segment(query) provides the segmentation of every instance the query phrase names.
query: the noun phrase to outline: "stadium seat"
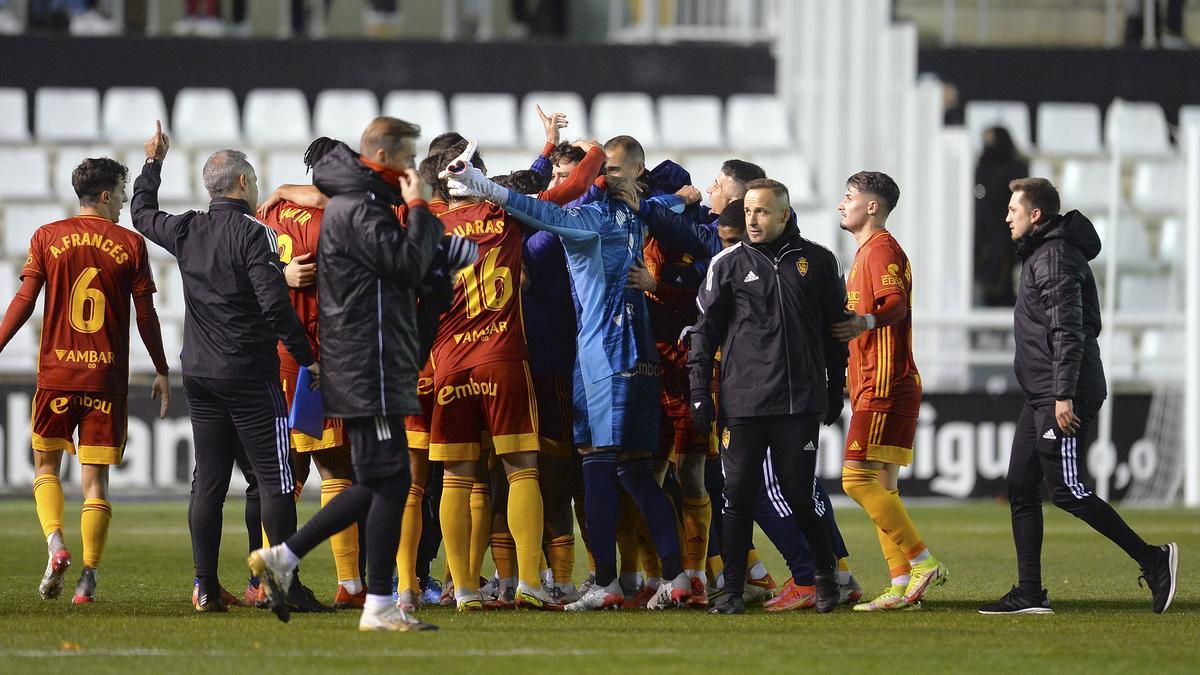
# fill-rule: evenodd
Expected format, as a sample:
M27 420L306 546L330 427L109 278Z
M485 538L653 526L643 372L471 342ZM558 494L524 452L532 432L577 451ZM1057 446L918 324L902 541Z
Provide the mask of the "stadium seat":
M816 191L812 169L804 156L798 153L771 153L773 154L751 155L745 159L762 167L769 178L782 182L788 189L793 206L818 205L819 197ZM837 204L829 204L831 210Z
M1179 127L1181 131L1189 126L1195 126L1200 129L1200 105L1185 105L1180 107L1179 116Z
M761 94L733 94L728 98L725 109L726 141L735 151L756 150L785 150L793 147L793 140L788 119L786 107L782 100L773 95Z
M734 156L728 153L712 152L697 152L683 155L678 161L690 174L693 185L699 189L703 195L704 203L708 204L707 190L714 182L724 162Z
M1132 204L1140 212L1146 215L1158 215L1179 213L1183 209L1186 194L1185 181L1185 167L1179 162L1140 161L1135 165L1133 175Z
M1100 111L1097 105L1086 103L1065 103L1045 102L1038 105L1037 113L1037 145L1040 152L1051 155L1080 155L1097 154L1101 152L1101 138Z
M316 98L313 117L315 136L324 136L345 142L355 149L359 146L359 141L365 128L370 121L379 116L379 102L374 93L368 90L358 89L328 89L320 92Z
M113 87L106 91L103 98L102 117L104 137L110 142L121 145L132 144L141 147L155 130L155 120L161 121L164 132L169 131L166 107L162 94L156 87Z
M1127 273L1119 275L1117 291L1117 306L1119 310L1141 313L1156 313L1179 309L1182 291L1176 288L1172 277L1165 275L1137 274Z
M1018 101L968 101L965 106L965 122L969 133L972 150L977 154L983 149L983 134L986 129L995 126L1002 126L1008 130L1020 153L1028 154L1032 152L1029 109L1026 103Z
M518 146L516 110L517 106L514 95L503 93L493 94L458 94L452 97L450 103L450 110L453 128L467 138L477 140L480 148L486 153L487 148L512 148Z
M1134 343L1133 334L1126 330L1114 330L1108 338L1111 342L1110 360L1104 364L1106 372L1115 380L1122 381L1127 381L1135 379L1135 357L1137 353Z
M720 100L714 96L672 96L668 95L658 98L658 118L661 122L660 129L660 144L668 148L681 150L718 148L724 146L723 139L722 108Z
M1176 263L1180 260L1180 256L1184 243L1182 235L1184 231L1181 219L1172 217L1164 219L1160 226L1157 259L1167 263Z
M526 95L521 103L519 124L522 131L522 143L532 149L545 143L544 128L535 108L540 105L543 112L548 115L558 111L566 114L569 126L561 130L561 140L570 141L590 138L588 131L590 127L586 107L581 96L572 92L558 92L536 91Z
M1179 330L1147 330L1142 333L1138 351L1139 377L1154 382L1181 382L1186 370L1180 367L1182 354L1186 351L1183 336Z
M806 238L828 248L837 255L839 250L839 238L840 232L838 212L830 208L803 208L796 210L797 222L801 235Z
M164 161L161 171L162 182L158 191L159 202L190 201L194 198L193 189L195 182L191 175L193 162L189 160L188 153L177 150ZM122 160L131 172L127 182L127 194L132 198L134 182L141 172L145 159L145 148L131 148L124 153Z
M38 327L40 321L35 310L35 316L31 317L21 329L16 332L4 350L3 358L0 358L0 372L11 373L32 373L36 371L38 345L37 341L39 332ZM20 283L19 279L20 267L24 261L23 253L20 262L0 260L0 297L6 305L15 295Z
M274 146L287 145L305 147L313 140L308 103L303 93L296 89L255 89L248 92L243 109L243 127L246 137L252 139L257 146Z
M71 182L73 170L86 158L94 158L105 157L118 158L116 154L111 147L103 146L81 146L68 145L60 146L56 149L51 176L51 180L54 190L54 197L73 207L78 199ZM130 174L127 180L127 195L132 196L133 183L140 170L144 158L139 158L135 166L129 166Z
M652 98L646 93L613 93L599 93L593 101L591 109L591 122L595 137L602 143L617 135L629 135L635 137L646 150L659 147L658 125Z
M1116 233L1115 247L1106 240L1109 221L1107 215L1099 215L1092 218L1093 224L1101 238L1102 249L1093 264L1102 264L1114 248L1118 253L1117 263L1121 266L1145 266L1152 261L1146 224L1140 218L1127 214L1121 216L1120 227Z
M157 289L155 297L156 310L162 316L169 319L183 320L185 312L185 300L182 281L177 265L173 259L168 262L155 263L153 272ZM148 246L156 247L153 243Z
M100 136L100 95L95 89L85 88L67 88L45 87L37 90L35 94L35 135L42 142L89 142L98 140Z
M65 207L57 203L28 203L24 204L7 204L4 208L4 252L10 258L23 263L28 254L30 241L35 231L43 225L65 219L70 215Z
M51 197L49 177L49 157L46 149L39 146L14 146L10 147L0 146L0 200L15 199L46 199Z
M261 170L259 179L260 201L266 198L274 189L284 184L307 184L312 182L312 177L308 173L303 161L303 153L298 150L276 150L268 153L264 165Z
M1120 114L1116 114L1115 103L1109 106L1105 121L1105 138L1107 150L1116 150L1118 138L1120 150L1127 156L1162 156L1170 153L1171 149L1165 114L1159 103L1143 102L1123 102Z
M0 88L0 142L7 143L28 141L30 136L28 122L28 108L27 95L24 89L16 88Z
M489 152L481 151L488 174L494 176L500 176L518 170L529 169L537 156L538 150L514 151L495 151Z
M239 113L236 100L231 90L222 88L185 88L180 90L175 99L172 118L173 139L184 145L195 146L227 145L235 148L241 141Z
M1064 211L1078 209L1087 212L1108 208L1109 203L1112 163L1108 160L1073 159L1064 162L1059 189Z
M425 157L430 141L436 136L450 129L449 119L445 99L441 92L424 90L396 90L388 93L383 100L382 114L402 119L417 124L421 127L421 135L417 143L417 157Z
M1060 185L1058 175L1051 161L1043 157L1038 157L1030 160L1029 169L1030 176L1046 178L1056 185Z

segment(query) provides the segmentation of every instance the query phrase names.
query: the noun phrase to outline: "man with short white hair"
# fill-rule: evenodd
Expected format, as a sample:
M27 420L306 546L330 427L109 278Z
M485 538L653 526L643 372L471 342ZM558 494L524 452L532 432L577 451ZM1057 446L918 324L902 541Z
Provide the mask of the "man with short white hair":
M208 212L190 211L173 216L157 208L162 165L170 144L159 124L145 146L147 160L135 185L131 208L134 228L177 258L185 296L185 318L182 356L183 379L192 423L196 464L188 513L197 581L194 607L198 612L225 612L217 574L223 506L238 449L244 447L259 485L263 526L271 541L283 541L297 529L284 394L278 378L277 342L282 341L299 364L318 376L318 366L306 335L290 303L274 232L252 216L258 194L256 174L243 153L235 150L219 150L206 161L202 175L211 199Z

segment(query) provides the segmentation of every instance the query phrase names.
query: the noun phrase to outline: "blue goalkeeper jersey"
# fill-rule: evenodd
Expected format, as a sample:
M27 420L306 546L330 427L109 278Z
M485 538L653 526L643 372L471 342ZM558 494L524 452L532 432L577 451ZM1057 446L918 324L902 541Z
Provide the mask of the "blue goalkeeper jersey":
M627 288L628 269L635 263L643 264L642 255L645 227L636 212L621 202L607 198L575 208L568 209L509 190L506 210L533 228L551 231L562 239L576 302L577 325L577 357L582 375L587 382L593 382L638 369L639 363L657 365L657 353L650 331L645 295L640 290Z

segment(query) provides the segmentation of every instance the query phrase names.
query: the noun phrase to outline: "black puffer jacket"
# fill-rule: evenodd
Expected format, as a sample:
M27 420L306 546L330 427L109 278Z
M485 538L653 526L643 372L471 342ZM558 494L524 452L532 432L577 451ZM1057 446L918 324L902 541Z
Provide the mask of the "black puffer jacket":
M829 389L840 392L844 384L849 348L831 337L830 325L845 320L846 291L837 259L831 251L800 236L793 215L781 237L770 244L738 243L711 258L707 275L698 292L699 321L685 332L691 335L688 368L692 401L709 394L715 351L721 349L720 412L724 418L801 414L824 414L828 409Z
M444 236L441 223L424 205L409 209L406 230L402 229L392 207L397 199L396 191L346 148L338 148L321 159L314 168L314 185L331 198L325 210L317 253L323 401L326 415L333 417L399 416L419 412L416 394L417 374L421 365L414 298Z
M1014 317L1016 377L1027 399L1035 404L1065 399L1100 401L1108 394L1097 340L1102 326L1097 286L1089 263L1101 250L1101 241L1092 223L1076 210L1053 218L1017 243L1018 253L1024 260Z

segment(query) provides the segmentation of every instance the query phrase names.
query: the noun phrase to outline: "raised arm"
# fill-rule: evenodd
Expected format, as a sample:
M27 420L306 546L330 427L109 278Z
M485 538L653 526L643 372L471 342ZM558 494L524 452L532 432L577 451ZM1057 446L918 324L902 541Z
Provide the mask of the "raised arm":
M578 164L567 180L561 184L545 191L538 195L539 199L560 205L565 205L581 197L588 191L606 158L603 148L592 142L584 157Z
M146 143L145 148L147 160L135 182L133 196L131 200L131 215L134 227L149 240L164 248L172 255L176 255L176 243L190 220L189 214L172 215L160 210L157 193L161 183L161 167L169 148L169 137L161 131L161 123L156 120L156 131Z

